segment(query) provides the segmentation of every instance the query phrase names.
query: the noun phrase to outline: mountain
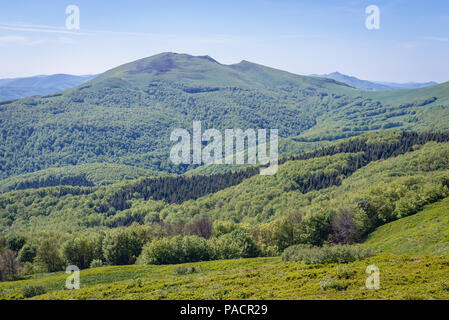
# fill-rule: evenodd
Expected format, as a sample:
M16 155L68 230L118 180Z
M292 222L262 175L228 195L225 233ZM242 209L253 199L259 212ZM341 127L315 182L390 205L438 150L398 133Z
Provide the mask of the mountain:
M381 84L392 88L392 90L407 89L420 88L437 85L438 83L433 81L429 82L419 83L414 82L402 83L382 82L378 82L376 81L375 83Z
M110 70L81 85L57 93L11 101L0 102L0 133L2 140L0 148L0 179L51 168L97 163L119 164L151 170L155 172L183 173L197 166L193 165L176 166L170 160L170 133L177 128L191 130L193 121L201 120L203 129L212 128L220 130L235 128L274 128L279 130L283 150L293 153L298 145L307 150L307 144L319 145L323 142L358 135L368 131L390 129L446 130L449 124L446 120L449 115L449 83L423 88L398 91L361 91L335 80L297 75L246 61L230 65L221 64L209 56L193 56L185 54L164 53L129 63Z
M35 95L44 95L71 88L79 85L93 79L96 75L89 75L79 76L64 74L57 74L53 75L42 75L31 77L4 79L0 79L0 101L17 99Z
M401 83L383 82L373 81L361 80L355 77L342 74L338 72L332 72L334 73L318 75L316 74L310 76L332 79L336 81L344 83L352 87L364 90L374 91L383 90L394 90L407 89L420 88L439 84L435 82L417 83L412 82L406 83Z

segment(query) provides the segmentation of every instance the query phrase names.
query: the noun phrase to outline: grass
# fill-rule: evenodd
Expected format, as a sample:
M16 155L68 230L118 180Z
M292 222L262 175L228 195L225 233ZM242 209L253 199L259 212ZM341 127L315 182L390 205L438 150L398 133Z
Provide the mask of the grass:
M40 275L31 279L0 283L0 297L4 299L23 299L22 292L24 286L39 285L46 288L47 292L32 299L250 299L449 299L448 285L446 280L449 257L421 256L402 256L383 253L345 266L345 277L341 276L341 265L334 264L322 265L307 265L301 262L282 262L279 257L215 261L185 264L186 267L195 267L196 273L179 274L175 271L180 265L154 266L126 266L104 267L85 270L81 272L81 290L64 290L66 274L62 273ZM368 276L365 272L367 265L376 264L380 270L380 290L369 290L365 288L365 282Z
M417 214L389 223L378 228L374 232L370 234L365 244L375 249L390 253L403 254L407 254L444 255L449 253L449 197L436 203L427 206Z

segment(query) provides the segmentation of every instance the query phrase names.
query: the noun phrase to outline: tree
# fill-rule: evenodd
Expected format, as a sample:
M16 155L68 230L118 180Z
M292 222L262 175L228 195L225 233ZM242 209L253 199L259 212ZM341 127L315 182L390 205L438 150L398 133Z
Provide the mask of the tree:
M18 252L24 246L26 242L26 238L24 236L18 235L11 235L6 238L6 248L7 248L13 251Z
M6 247L6 238L4 236L0 235L0 254Z
M13 251L9 249L5 249L1 254L0 252L0 281L13 280L16 278L20 271L20 265L16 258L16 253Z
M213 253L213 259L224 259L247 258L256 257L259 255L260 251L256 244L249 233L245 230L241 229L237 229L232 232L224 235L218 238L211 239L211 249Z
M115 229L107 233L105 238L103 242L103 254L105 259L108 264L113 265L119 265L134 264L134 263L141 252L142 247L136 235L132 232L128 230L124 229Z
M63 244L61 250L63 258L67 264L76 266L81 269L84 269L89 267L93 259L93 247L91 242L88 238L84 237L77 237L68 240Z
M43 266L47 271L52 272L59 271L63 269L63 260L60 255L58 243L55 242L54 239L44 239L39 243L38 248L36 253L35 262L38 264Z
M19 252L18 255L18 260L23 263L28 262L32 263L36 255L37 251L37 246L33 244L27 243L26 243Z
M357 226L354 220L354 215L352 210L346 209L342 209L332 217L331 222L330 232L329 239L331 242L343 244L353 244L356 240Z
M203 238L208 239L212 236L212 232L213 222L210 218L206 217L195 220L185 226L185 233L188 235L196 235Z

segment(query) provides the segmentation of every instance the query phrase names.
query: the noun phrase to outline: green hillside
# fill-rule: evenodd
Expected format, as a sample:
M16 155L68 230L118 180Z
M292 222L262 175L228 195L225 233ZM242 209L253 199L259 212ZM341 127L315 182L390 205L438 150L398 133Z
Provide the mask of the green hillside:
M93 164L87 164L75 166L71 166L56 168L51 168L7 178L0 181L0 193L16 190L64 185L79 186L93 186L108 185L122 181L136 179L145 176L155 175L159 174L150 170L125 165L102 163L97 163Z
M257 167L222 175L206 176L171 176L158 179L148 178L99 187L53 187L10 192L0 195L0 229L2 233L22 232L53 229L63 231L82 231L90 228L128 226L134 222L151 226L162 222L174 225L184 225L206 216L215 221L220 220L252 225L267 224L266 228L276 228L276 220L299 211L310 217L320 217L328 227L329 217L344 209L353 210L361 234L368 232L370 228L412 213L427 201L434 201L445 194L445 180L449 167L449 143L430 142L420 147L426 141L423 136L393 132L363 135L329 147L315 153L305 154L303 159L290 160L279 166L278 174L271 176L259 176ZM388 206L382 209L382 219L375 218L380 199L388 199ZM278 245L267 239L269 245ZM367 220L366 214L374 215Z
M170 133L174 128L190 129L194 120L202 120L204 130L212 127L221 130L228 128L277 128L282 139L281 151L284 156L313 148L316 142L333 140L358 135L364 132L391 128L429 130L446 130L449 125L445 120L448 110L448 84L413 90L399 91L392 93L372 93L354 89L332 80L296 75L245 61L232 65L223 65L209 57L170 53L164 53L117 67L78 87L54 94L0 103L1 143L0 150L0 179L50 168L97 163L112 163L171 173L183 173L195 167L189 165L175 166L169 161Z
M449 299L447 276L448 258L415 257L382 254L346 266L346 275L342 278L337 265L307 265L296 262L283 262L278 258L241 259L185 264L187 268L195 268L193 273L179 274L180 266L129 266L96 268L80 271L81 290L64 290L67 274L61 272L49 275L37 275L28 280L0 283L0 299L23 299L23 288L27 286L40 286L48 293L32 297L34 299L58 299L62 300L73 299L89 300L128 299L193 299L206 300L285 299L291 300L316 299L363 299L391 299L395 300L436 299ZM364 286L368 275L365 272L367 266L375 263L381 271L380 290L369 290Z
M449 251L449 197L443 200L427 206L421 211L415 215L392 222L380 227L370 234L365 243L366 245L385 252L414 255L418 254L427 255L446 255Z

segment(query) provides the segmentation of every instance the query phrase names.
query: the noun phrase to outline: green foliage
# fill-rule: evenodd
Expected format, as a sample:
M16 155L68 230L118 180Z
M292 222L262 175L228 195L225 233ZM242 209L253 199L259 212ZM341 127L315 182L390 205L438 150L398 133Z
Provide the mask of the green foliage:
M338 282L334 279L331 277L326 277L320 282L320 286L321 290L325 290L332 289L339 291L344 290L346 290L348 286L349 285Z
M26 243L20 250L18 253L18 260L23 263L27 262L31 263L33 262L35 257L36 257L37 251L37 246L34 244L30 243Z
M237 224L231 221L215 221L213 224L212 235L217 238L221 236L232 232L238 228Z
M203 238L192 236L185 237L178 236L171 238L165 238L158 240L154 240L146 245L143 249L141 257L139 257L139 262L143 264L173 264L187 262L208 261L211 257L211 250L207 241Z
M94 259L94 261L93 259L90 265L90 268L95 268L102 267L103 265L103 264L102 260L98 259Z
M121 229L111 230L111 231L107 233L103 241L103 253L106 263L112 265L116 265L133 264L136 260L136 259L140 254L142 249L142 245L139 240L135 233L131 230Z
M253 239L248 232L242 229L237 229L229 233L225 234L217 238L210 239L210 243L213 254L214 259L224 259L247 258L256 257L260 255L260 251Z
M205 126L219 129L234 128L278 128L281 137L288 138L282 150L289 149L289 144L297 145L306 141L332 140L354 136L368 131L395 128L408 129L447 130L448 101L447 84L420 89L395 92L363 92L330 80L296 75L244 61L235 65L227 66L199 57L165 53L130 63L106 72L84 85L53 95L2 102L0 109L3 134L0 177L4 178L49 168L98 163L121 164L142 168L173 173L182 173L195 167L190 165L176 166L169 161L170 133L174 128L190 128L193 120L202 119ZM86 182L81 175L69 176L64 179ZM34 184L38 180L28 180Z
M22 294L25 298L29 298L40 295L44 294L47 292L46 288L40 285L27 285L22 288Z
M175 267L175 269L173 271L174 274L179 275L191 274L196 272L196 269L194 267L190 267L183 265L182 265Z
M378 228L368 236L364 244L377 250L382 251L400 254L408 254L412 255L417 254L440 255L449 253L449 246L448 242L449 236L449 198L444 199L431 205L424 206L423 210L411 216L403 218L393 222L388 223Z
M0 181L0 193L2 193L14 190L19 190L33 188L39 188L64 185L79 186L94 186L107 185L126 180L130 180L149 175L155 175L158 173L152 171L126 165L102 163L88 164L75 166L71 166L41 170L35 172L11 177Z
M8 235L6 239L6 248L16 252L20 251L20 249L24 246L26 242L26 238L24 236L20 235Z
M187 300L191 299L252 300L272 299L277 300L314 300L318 299L337 300L390 300L401 300L417 297L428 300L445 300L449 298L449 293L444 285L447 274L448 257L428 256L404 256L388 254L380 254L369 258L351 263L351 269L355 272L350 279L338 279L336 265L307 265L301 262L283 262L279 257L212 261L181 265L187 268L195 268L196 272L192 274L177 274L173 271L180 265L149 266L141 265L106 267L81 270L82 287L78 290L65 290L66 273L60 272L53 274L40 274L30 279L0 283L0 299L23 299L22 290L23 286L32 284L45 286L47 293L34 299L59 300L114 300L118 299L127 300ZM382 272L380 290L367 290L365 286L367 275L365 271L367 266L375 263ZM341 290L334 289L321 290L320 283L328 277L347 289Z
M346 263L351 262L369 257L373 255L372 249L363 247L356 245L325 245L322 247L316 247L308 245L296 245L288 248L283 252L282 257L283 261L303 261L308 264L318 264L341 263Z
M352 269L352 265L338 265L336 269L336 274L338 279L349 279L353 278L356 273L356 271Z
M94 255L93 251L94 251L92 243L88 238L80 236L81 237L72 238L68 240L62 245L61 250L62 256L65 261L67 265L74 265L81 269L88 268L91 264Z
M36 263L44 268L49 272L53 272L62 270L64 266L64 261L60 254L60 250L59 243L55 242L54 239L48 238L41 241L38 246L35 259Z
M175 264L189 262L193 262L222 259L257 257L261 252L250 235L247 231L241 229L237 229L229 233L227 233L217 238L213 238L209 240L196 236L177 236L170 238L164 238L150 242L142 249L142 254L139 258L139 263L144 264Z

